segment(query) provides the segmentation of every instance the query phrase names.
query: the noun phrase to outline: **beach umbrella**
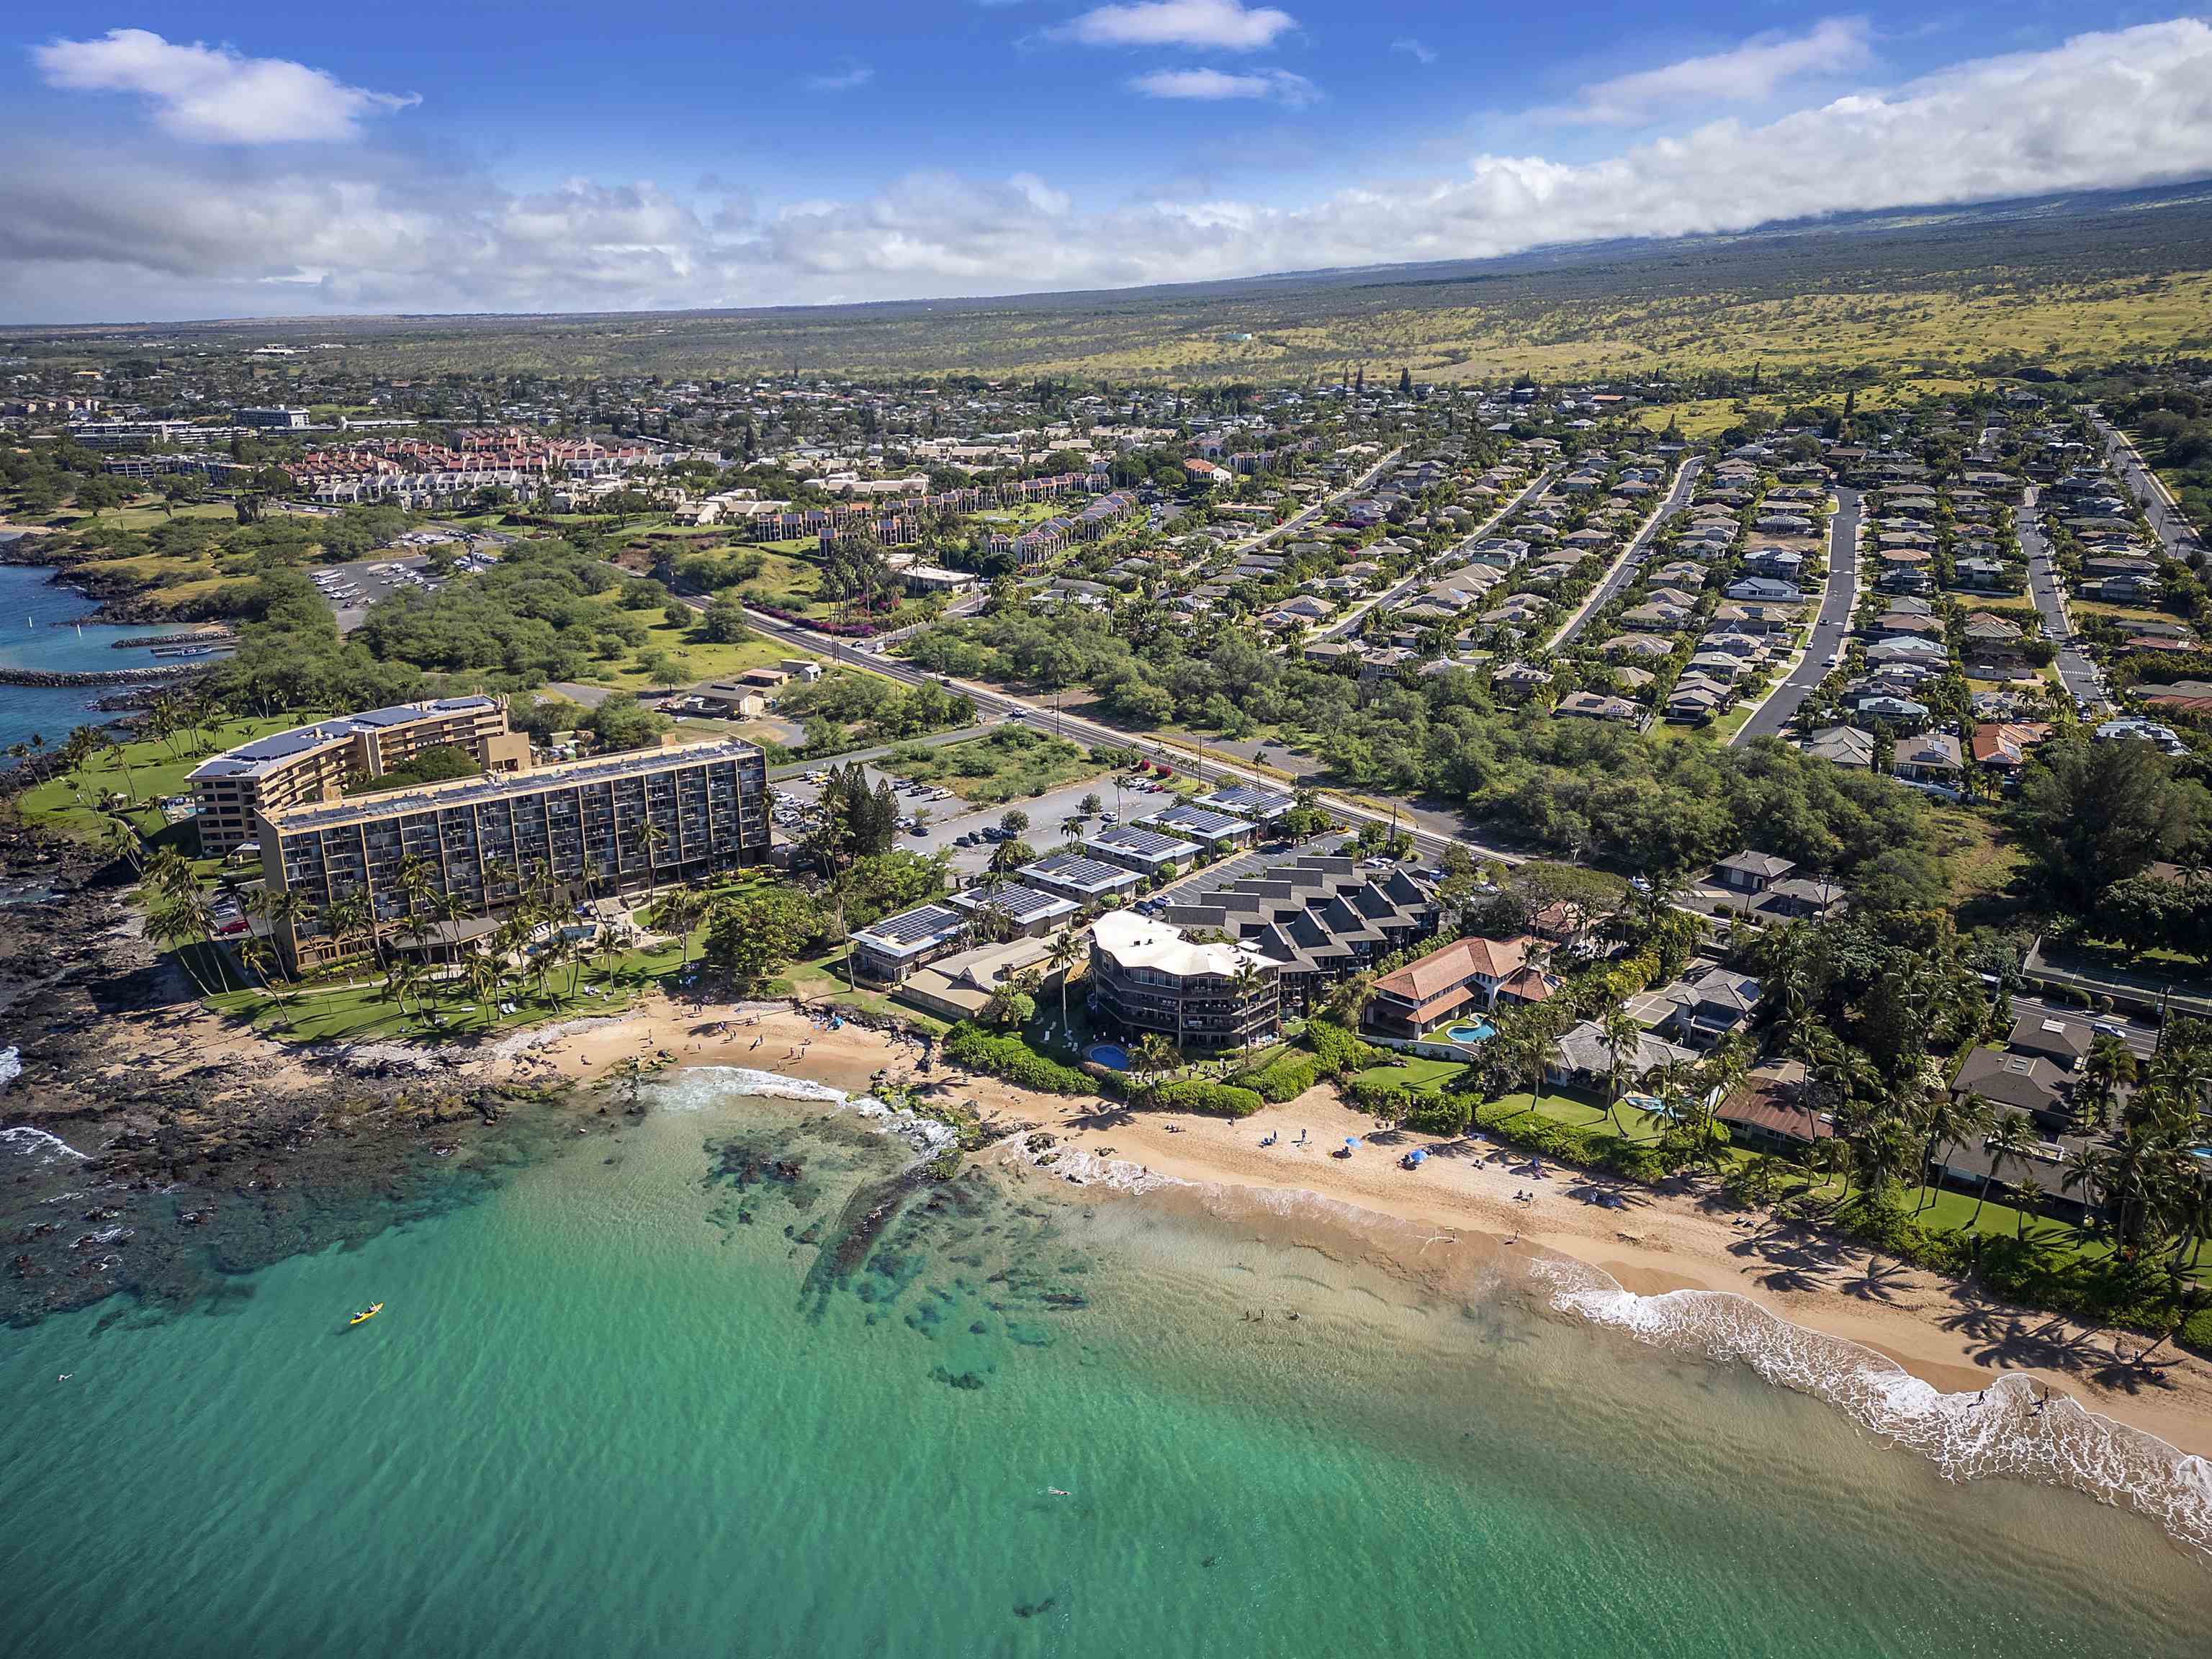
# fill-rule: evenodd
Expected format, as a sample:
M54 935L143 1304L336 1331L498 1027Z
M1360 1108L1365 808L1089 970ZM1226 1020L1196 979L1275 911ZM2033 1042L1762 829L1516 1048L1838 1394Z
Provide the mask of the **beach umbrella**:
M1344 1144L1348 1147L1357 1147L1362 1144L1359 1137L1354 1136L1347 1136Z

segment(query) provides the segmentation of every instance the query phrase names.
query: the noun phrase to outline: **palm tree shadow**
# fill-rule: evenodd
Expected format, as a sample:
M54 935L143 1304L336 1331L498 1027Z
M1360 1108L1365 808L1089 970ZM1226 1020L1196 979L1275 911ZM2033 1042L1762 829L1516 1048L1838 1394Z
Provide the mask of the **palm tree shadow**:
M1870 1256L1857 1277L1842 1286L1846 1293L1863 1300L1891 1303L1908 1276L1901 1263L1884 1261Z

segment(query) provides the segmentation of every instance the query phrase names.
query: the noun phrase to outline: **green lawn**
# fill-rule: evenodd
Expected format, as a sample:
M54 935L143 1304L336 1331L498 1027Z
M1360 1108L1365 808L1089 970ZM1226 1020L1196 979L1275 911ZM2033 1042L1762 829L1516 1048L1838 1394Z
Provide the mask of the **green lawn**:
M1102 773L1103 769L1081 745L1020 726L1009 725L981 737L935 747L912 744L896 750L882 763L884 769L917 782L939 784L966 801L989 805L1025 799Z
M1366 1073L1395 1082L1412 1091L1427 1092L1437 1091L1467 1070L1465 1062L1408 1056L1401 1064L1387 1060L1369 1069Z
M125 741L119 758L113 751L98 751L74 772L38 785L20 796L19 805L26 819L77 840L96 842L106 830L106 816L80 803L78 793L94 802L106 793L133 793L141 802L185 793L185 778L208 755L306 721L312 716L293 714L224 722L205 729L213 740L204 747L183 732L167 742L148 738ZM159 811L146 805L134 816L142 833L150 837L161 831L167 823Z
M651 682L638 665L649 653L663 653L681 665L682 672L674 684L681 687L734 677L750 669L770 665L808 654L760 635L732 644L711 643L702 638L702 623L697 620L681 627L672 625L659 611L621 613L648 621L647 641L620 662L595 666L584 683L635 691L674 689ZM613 610L611 595L605 602Z
M382 1038L434 1042L473 1038L562 1018L610 1012L626 1008L681 968L683 948L674 942L650 950L638 950L617 957L611 973L603 971L596 959L584 965L572 994L566 968L551 975L543 998L529 985L507 987L497 998L477 1005L460 985L441 985L424 1010L422 999L410 994L406 1012L377 985L353 985L325 991L306 987L291 994L289 1011L280 998L257 989L220 994L207 1000L210 1007L249 1022L265 1034L284 1041L316 1042ZM517 1009L512 1015L500 1012L501 1000ZM599 996L584 994L586 986L605 992Z

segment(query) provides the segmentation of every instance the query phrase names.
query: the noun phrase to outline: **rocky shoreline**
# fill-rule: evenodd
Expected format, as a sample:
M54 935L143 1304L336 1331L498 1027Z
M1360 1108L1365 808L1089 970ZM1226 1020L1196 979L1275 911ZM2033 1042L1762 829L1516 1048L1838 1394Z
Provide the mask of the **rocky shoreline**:
M0 1050L13 1048L15 1069L0 1090L0 1321L16 1323L122 1294L180 1305L212 1293L225 1275L389 1224L408 1211L392 1200L460 1196L528 1135L556 1128L566 1094L454 1078L441 1066L396 1069L386 1055L334 1052L307 1068L258 1038L241 1038L202 1009L137 927L125 872L88 849L31 832L10 816L0 835Z

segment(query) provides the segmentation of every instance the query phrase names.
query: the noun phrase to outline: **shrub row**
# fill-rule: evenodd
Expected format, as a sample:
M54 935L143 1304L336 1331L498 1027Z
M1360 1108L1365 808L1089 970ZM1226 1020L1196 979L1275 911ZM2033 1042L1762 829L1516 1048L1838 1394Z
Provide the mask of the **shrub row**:
M1655 1182L1668 1173L1656 1148L1598 1133L1541 1115L1525 1108L1508 1109L1493 1103L1474 1111L1472 1121L1509 1145L1565 1163L1611 1170L1639 1181Z
M1104 1079L1038 1054L1018 1035L995 1035L971 1024L963 1023L954 1027L942 1045L947 1060L969 1069L1000 1077L1019 1086L1048 1093L1072 1094L1098 1092L1110 1088Z
M1334 1078L1359 1072L1385 1058L1383 1050L1357 1037L1344 1028L1328 1021L1317 1018L1308 1021L1303 1038L1314 1053L1320 1076Z
M1253 1089L1201 1079L1184 1079L1157 1085L1140 1097L1137 1103L1149 1107L1184 1110L1236 1119L1249 1116L1259 1110L1264 1103L1261 1096Z
M1314 1085L1320 1073L1319 1063L1313 1055L1292 1048L1285 1048L1261 1064L1238 1073L1234 1081L1255 1091L1264 1101L1278 1103L1291 1100Z

